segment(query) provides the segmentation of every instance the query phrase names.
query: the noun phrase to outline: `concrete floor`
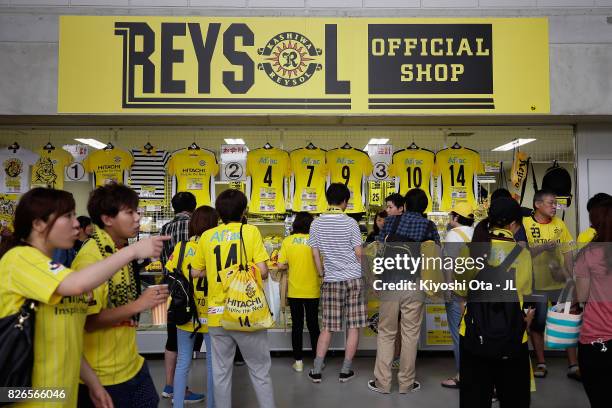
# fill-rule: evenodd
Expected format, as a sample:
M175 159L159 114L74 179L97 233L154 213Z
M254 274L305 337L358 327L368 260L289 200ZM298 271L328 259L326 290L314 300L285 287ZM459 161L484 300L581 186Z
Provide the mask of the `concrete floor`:
M357 357L354 362L355 378L348 383L342 384L338 382L337 377L342 361L341 357L328 358L327 365L323 373L323 381L320 385L311 383L307 376L307 366L310 369L311 361L306 360L304 373L295 373L291 367L292 359L288 357L273 357L272 374L277 407L305 408L320 407L349 408L371 407L382 408L403 406L418 408L453 408L459 406L458 391L442 388L439 382L453 373L453 358L449 355L434 354L419 357L417 361L417 380L421 382L422 387L419 393L400 395L395 384L391 394L383 395L370 391L367 387L367 382L372 376L374 357ZM589 404L581 384L566 377L566 360L561 357L551 357L548 362L549 374L545 379L536 379L537 392L532 393L532 408L588 408ZM251 386L247 366L234 367L233 406L240 408L257 408L258 406ZM194 360L190 376L189 387L199 393L205 390L206 367L204 359ZM165 381L163 359L149 359L148 363L158 391L161 392ZM172 407L170 400L162 400L160 407ZM191 406L205 406L205 402Z

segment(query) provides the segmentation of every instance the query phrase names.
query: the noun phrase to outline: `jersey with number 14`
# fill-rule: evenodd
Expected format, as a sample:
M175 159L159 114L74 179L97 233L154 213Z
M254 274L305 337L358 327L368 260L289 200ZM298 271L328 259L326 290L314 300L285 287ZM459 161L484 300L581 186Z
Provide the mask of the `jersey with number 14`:
M327 171L325 151L319 148L310 149L304 148L294 150L290 153L291 167L293 174L293 193L292 208L294 212L303 211L307 211L313 213L320 213L325 211L327 204L325 195L325 191Z
M290 176L290 163L289 154L285 151L275 148L266 149L260 148L249 152L247 156L247 169L246 174L251 177L251 182L249 212L255 214L278 214L285 213L286 210L284 182L284 178Z
M451 211L458 203L467 202L476 210L477 205L474 193L474 175L484 173L484 168L479 153L467 148L461 147L459 148L449 148L441 150L436 153L436 176L441 175L442 179L442 197L440 205L440 211Z
M346 213L360 213L365 211L364 198L363 177L367 177L372 173L373 167L372 163L368 155L364 151L353 148L346 149L340 148L327 151L327 163L329 170L332 183L343 183L348 187L351 193Z
M397 151L393 154L392 163L389 168L389 175L400 178L399 189L399 194L404 195L410 190L416 188L422 189L426 193L428 200L428 205L426 212L432 212L432 197L430 189L431 174L435 171L435 154L428 150L419 148L417 149L406 149Z

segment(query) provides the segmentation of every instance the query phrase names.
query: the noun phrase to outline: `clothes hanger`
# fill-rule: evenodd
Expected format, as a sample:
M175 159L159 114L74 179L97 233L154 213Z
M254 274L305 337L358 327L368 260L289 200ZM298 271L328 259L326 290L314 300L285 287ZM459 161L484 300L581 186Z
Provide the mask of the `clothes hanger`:
M199 150L200 148L196 143L194 140L191 145L188 148L188 150Z
M114 145L109 141L106 146L105 146L103 150L112 150L114 149Z
M306 149L313 150L317 148L312 142L309 142L307 146L306 145Z
M268 142L267 141L263 147L265 149L271 149L274 147Z
M413 137L412 142L408 147L408 149L414 150L419 149L419 147L415 142Z
M453 149L460 149L462 146L458 143L457 139L456 139L454 144L450 147Z
M55 150L55 146L51 143L50 138L49 139L47 144L43 146L43 150L47 151L47 153L49 153L53 150Z
M151 152L154 148L154 147L148 140L147 142L143 147L145 151L146 149L147 154L151 154Z
M10 150L13 150L13 153L15 153L20 149L20 145L15 141L12 145L8 146L9 151Z
M340 148L345 149L351 149L352 147L348 142L344 142L346 143Z

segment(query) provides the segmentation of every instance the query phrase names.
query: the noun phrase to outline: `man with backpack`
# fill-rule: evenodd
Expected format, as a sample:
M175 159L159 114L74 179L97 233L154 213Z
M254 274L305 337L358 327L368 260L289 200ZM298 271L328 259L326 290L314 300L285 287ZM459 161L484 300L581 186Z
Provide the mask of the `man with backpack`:
M422 291L416 290L388 294L380 301L377 343L377 352L373 379L368 382L368 388L373 391L385 394L390 393L392 378L392 363L394 355L394 345L397 331L400 325L402 336L402 347L400 357L400 366L398 374L399 392L403 394L410 392L417 392L420 388L420 384L416 379L415 362L424 308L424 295ZM422 189L412 189L405 196L405 212L401 215L387 217L384 227L377 239L380 242L424 242L430 240L440 244L439 235L434 224L423 215L428 205L428 197ZM402 314L398 323L398 313Z
M533 316L533 309L525 314L522 307L523 297L531 293L531 258L528 250L518 245L513 236L518 231L521 221L521 212L519 204L511 198L501 198L491 203L488 218L480 222L475 229L470 246L470 256L474 259L485 259L484 268L477 270L474 279L482 285L491 284L490 288L468 290L466 308L460 327L460 408L491 408L493 395L496 393L502 407L527 408L530 404L530 367L527 328ZM508 287L508 281L512 281L512 286Z
M543 378L548 374L544 355L544 334L548 304L548 301L556 302L560 293L572 275L572 251L575 247L574 241L568 228L562 219L556 216L557 202L555 193L549 190L539 190L534 194L533 205L534 210L532 215L523 219L533 263L534 297L535 317L530 332L531 340L536 354L537 364L534 370L534 377ZM576 348L568 348L568 377L579 380L579 374Z

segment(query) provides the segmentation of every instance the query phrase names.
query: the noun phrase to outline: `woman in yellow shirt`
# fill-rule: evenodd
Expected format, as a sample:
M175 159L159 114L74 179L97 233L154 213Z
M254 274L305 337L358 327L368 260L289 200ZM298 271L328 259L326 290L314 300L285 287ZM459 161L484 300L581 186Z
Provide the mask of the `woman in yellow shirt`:
M110 398L82 357L83 336L90 291L109 279L118 270L135 259L160 256L163 241L168 237L157 237L140 241L95 264L75 272L51 260L54 249L70 249L78 236L79 224L75 214L75 200L69 192L44 188L35 188L23 195L15 211L13 236L3 238L0 250L0 318L17 313L27 298L38 302L36 309L32 375L32 388L52 387L65 390L66 398L59 404L55 401L28 401L21 406L44 407L76 407L79 375L90 388L92 398L100 407L112 406Z
M499 198L491 203L489 218L480 222L475 229L469 254L475 261L484 259L485 268L477 271L470 284L465 311L460 324L460 408L490 408L495 391L502 407L528 408L530 403L531 378L527 331L528 325L533 317L533 309L525 315L522 309L523 297L531 293L532 281L531 257L528 251L517 244L513 237L520 227L522 216L519 204L511 198ZM480 290L471 285L478 282L499 282L498 273L506 274L499 289L492 288ZM509 281L513 281L513 286L508 286Z
M279 269L288 269L288 301L290 308L292 323L292 345L295 362L292 367L298 372L303 371L302 348L304 317L306 313L306 322L309 333L314 357L320 332L318 320L320 289L320 278L313 259L311 248L307 245L310 227L314 217L306 212L298 212L292 225L292 234L284 239L279 254Z
M198 323L191 322L181 325L177 325L177 339L178 351L173 388L174 386L173 407L183 408L186 387L195 339L195 333L203 333L206 347L207 373L207 408L214 408L212 361L212 355L210 339L208 332L207 277L203 276L193 280L193 295L196 306ZM192 213L189 224L188 231L190 239L188 242L179 242L175 247L168 261L165 266L168 271L175 271L178 265L182 245L186 245L180 272L189 280L191 268L191 262L196 253L199 237L206 231L217 226L219 217L215 209L206 205L198 208ZM188 403L196 402L192 400Z

